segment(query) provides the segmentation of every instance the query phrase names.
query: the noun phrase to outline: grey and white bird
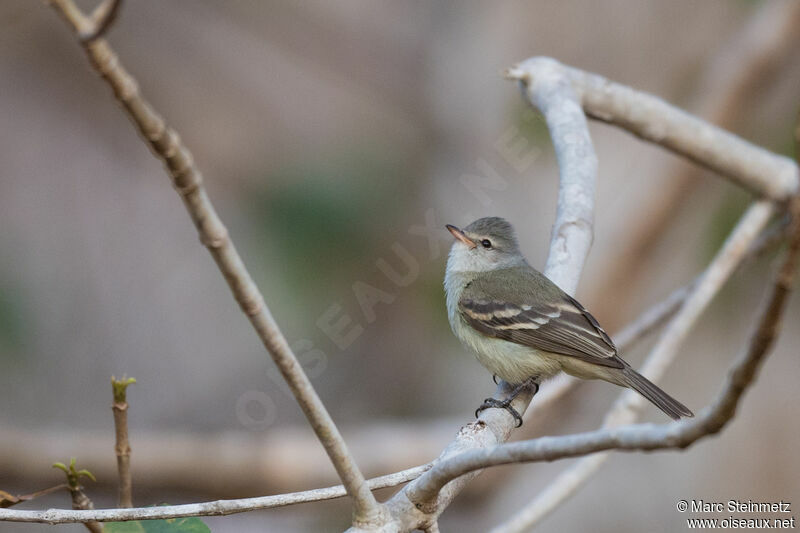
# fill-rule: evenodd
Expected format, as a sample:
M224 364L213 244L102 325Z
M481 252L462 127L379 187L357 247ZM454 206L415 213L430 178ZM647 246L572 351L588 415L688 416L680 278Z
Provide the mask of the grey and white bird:
M694 416L690 410L636 371L618 355L614 343L595 318L579 303L541 273L530 266L520 251L514 230L506 220L498 217L480 218L462 229L449 225L445 226L455 238L448 258L444 282L449 322L457 338L476 355L478 360L494 375L513 385L540 382L561 372L583 379L599 379L637 391L673 419ZM502 407L510 410L521 425L521 418L510 406L511 397L505 401L489 399L479 408Z

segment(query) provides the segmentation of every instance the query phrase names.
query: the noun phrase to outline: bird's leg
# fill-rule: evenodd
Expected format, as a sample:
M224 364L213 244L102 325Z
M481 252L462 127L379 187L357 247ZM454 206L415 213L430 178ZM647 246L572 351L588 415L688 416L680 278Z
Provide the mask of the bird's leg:
M480 407L476 410L475 415L477 418L480 412L488 408L497 408L506 409L513 417L516 423L516 427L521 427L523 422L520 413L510 405L516 397L523 391L529 388L533 391L533 395L537 394L539 389L538 377L531 377L523 382L515 386L505 398L501 400L494 398L486 398Z

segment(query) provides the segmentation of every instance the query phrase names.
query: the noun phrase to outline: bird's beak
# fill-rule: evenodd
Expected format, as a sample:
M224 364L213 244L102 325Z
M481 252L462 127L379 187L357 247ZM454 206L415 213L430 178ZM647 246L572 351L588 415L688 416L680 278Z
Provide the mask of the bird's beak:
M447 223L446 227L451 234L458 240L462 242L467 245L471 249L477 248L477 244L466 236L462 230L455 226L448 224Z

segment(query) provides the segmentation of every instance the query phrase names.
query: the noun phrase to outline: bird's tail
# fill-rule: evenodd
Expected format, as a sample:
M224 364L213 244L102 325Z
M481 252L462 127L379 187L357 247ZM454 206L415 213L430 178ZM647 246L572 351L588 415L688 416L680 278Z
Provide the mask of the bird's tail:
M622 372L623 379L626 385L635 390L676 421L682 417L693 417L694 415L688 408L665 392L653 383L630 367L626 365Z

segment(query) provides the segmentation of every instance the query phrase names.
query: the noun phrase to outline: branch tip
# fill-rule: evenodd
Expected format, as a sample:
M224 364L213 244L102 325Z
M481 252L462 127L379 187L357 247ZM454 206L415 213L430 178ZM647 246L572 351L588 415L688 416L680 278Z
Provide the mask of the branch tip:
M78 33L81 43L88 44L102 37L110 29L118 14L122 4L122 0L103 0L95 9L92 13L89 18L91 25L90 29Z
M508 68L503 72L503 77L508 80L516 80L524 82L528 82L528 77L526 72L516 65Z
M113 391L114 403L117 404L123 404L127 403L126 395L128 386L136 383L136 379L133 377L128 378L124 375L119 381L112 374L111 381Z

